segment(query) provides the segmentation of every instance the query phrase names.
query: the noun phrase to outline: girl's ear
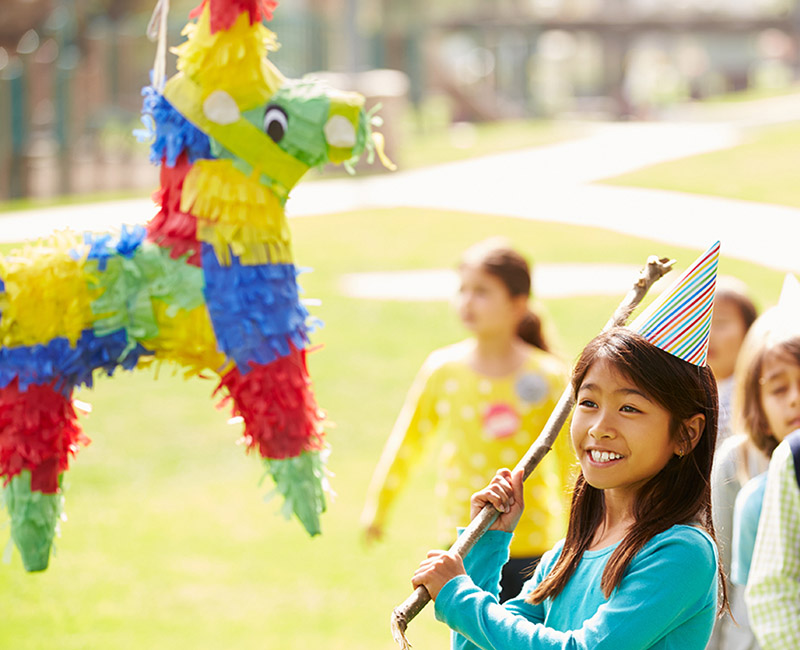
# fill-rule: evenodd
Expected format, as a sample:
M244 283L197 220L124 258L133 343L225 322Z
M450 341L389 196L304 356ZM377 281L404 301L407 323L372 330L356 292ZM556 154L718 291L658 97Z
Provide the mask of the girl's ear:
M693 450L699 441L705 427L705 416L699 413L683 421L684 427L688 441L685 439L678 440L676 443L676 454L681 457L687 455Z

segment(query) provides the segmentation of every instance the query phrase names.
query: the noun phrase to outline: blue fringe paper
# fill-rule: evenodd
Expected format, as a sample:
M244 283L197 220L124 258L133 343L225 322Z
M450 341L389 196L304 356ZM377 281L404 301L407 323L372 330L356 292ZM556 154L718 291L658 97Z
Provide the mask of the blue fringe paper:
M118 254L126 258L131 259L138 248L142 245L147 233L146 228L141 225L128 226L123 224L120 237L115 241L109 233L96 234L88 232L84 233L84 243L90 247L87 259L98 261L98 267L99 271L106 271L108 260ZM77 256L77 251L72 253Z
M221 266L212 246L203 242L202 261L205 280L204 295L216 336L219 349L233 359L243 374L249 371L250 363L265 364L290 353L290 342L299 350L308 343L308 334L315 325L308 321L309 314L299 301L298 271L293 264L242 265L236 256L231 255L231 265Z
M209 138L188 121L152 86L145 86L142 90L143 97L142 122L145 128L134 132L139 141L151 141L150 161L155 164L160 164L165 157L167 166L174 167L180 154L185 150L191 163L203 158L212 158Z
M110 377L118 366L128 370L133 370L141 356L153 354L138 344L130 345L125 330L119 330L105 336L96 336L90 328L82 333L74 348L65 337L56 338L46 344L0 348L0 389L5 387L19 376L19 390L24 391L32 384L47 384L58 379L57 390L69 392L74 386L84 385L92 388L94 370L101 369Z

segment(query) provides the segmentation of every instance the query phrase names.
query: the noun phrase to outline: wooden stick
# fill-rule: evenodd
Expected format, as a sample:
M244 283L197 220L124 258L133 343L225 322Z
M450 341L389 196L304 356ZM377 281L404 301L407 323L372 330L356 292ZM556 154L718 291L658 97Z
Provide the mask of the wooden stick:
M551 448L574 406L573 388L569 384L565 389L543 430L514 469L524 468L523 479L527 479L542 459ZM604 327L603 331L625 324L630 316L653 284L672 269L675 260L651 256L637 278L633 286ZM392 635L396 643L404 650L408 650L411 646L405 636L405 632L409 623L425 606L432 599L424 586L419 586L404 602L393 610L391 622ZM484 533L490 528L500 513L488 502L461 534L450 549L464 558Z

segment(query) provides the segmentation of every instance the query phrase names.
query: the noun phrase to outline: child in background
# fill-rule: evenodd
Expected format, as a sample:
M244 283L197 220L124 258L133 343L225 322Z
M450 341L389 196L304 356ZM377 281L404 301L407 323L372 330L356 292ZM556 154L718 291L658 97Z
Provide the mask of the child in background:
M472 336L466 340L431 353L418 374L374 472L362 518L368 540L381 538L389 508L424 446L436 437L440 443L436 495L441 513L439 537L441 544L450 546L456 526L469 515L469 495L487 483L498 466L515 464L542 430L566 384L566 368L548 349L538 317L528 309L532 280L527 262L520 254L492 239L467 250L459 267L460 287L457 299L458 314ZM564 435L525 489L534 514L521 528L511 548L511 560L504 570L503 587L507 596L516 595L541 554L563 535L566 525L566 486L574 456Z
M731 401L733 390L735 364L742 344L748 330L757 317L757 309L747 294L745 284L733 277L721 277L718 282L709 340L708 363L712 370L718 385L719 397L719 416L717 440L718 446L731 435Z
M766 314L756 323L757 339L753 341L754 350L742 378L742 418L754 445L770 459L776 447L794 430L800 428L800 323L785 319L782 308L778 307ZM737 585L746 586L768 474L763 472L746 483L737 497L734 512L731 579Z
M785 309L777 307L768 311L755 321L744 340L737 362L733 406L734 435L721 446L712 480L712 494L715 522L724 570L731 581L730 592L732 619L726 615L718 621L709 648L724 650L757 650L759 646L749 624L744 598L744 590L754 543L769 458L777 445L792 430L787 423L776 421L780 400L775 391L783 390L786 378L782 371L793 357L792 348L800 344L800 330L785 314Z
M424 585L435 601L435 616L452 627L454 648L595 650L702 649L708 641L717 611L718 587L725 606L725 588L716 558L709 483L716 439L717 393L713 375L705 363L718 245L708 251L630 327L635 331L618 327L596 337L582 352L571 377L577 404L569 431L582 468L574 490L567 538L546 554L519 596L501 606L496 599L499 571L523 508L522 472L499 471L490 486L472 497L473 516L488 502L501 513L490 531L480 539L464 562L452 552L431 551L414 576L413 586Z
M771 458L764 501L746 594L746 600L751 616L753 629L764 650L795 650L800 647L800 431L794 431L777 447Z

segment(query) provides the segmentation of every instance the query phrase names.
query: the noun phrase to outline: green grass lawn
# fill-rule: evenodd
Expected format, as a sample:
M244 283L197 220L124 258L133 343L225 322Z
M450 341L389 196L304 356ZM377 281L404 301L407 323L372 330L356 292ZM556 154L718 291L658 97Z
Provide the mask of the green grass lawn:
M153 191L143 191L129 190L131 191L107 192L100 192L89 194L76 194L47 198L25 198L0 201L0 217L6 212L38 209L59 206L101 202L140 198L148 197Z
M432 513L428 507L434 469L431 460L424 462L398 504L385 542L368 550L361 544L358 520L369 477L413 377L428 352L464 335L448 304L356 300L338 294L338 276L348 272L451 267L464 247L488 235L504 234L535 261L641 263L651 254L673 256L683 270L699 252L595 229L495 217L406 209L356 212L293 220L297 263L315 269L300 278L308 296L324 300L313 312L326 322L313 341L325 346L309 358L317 396L329 415L332 481L338 495L323 518L323 536L310 540L296 521L284 521L277 513L279 503L261 501L271 486L259 485L260 463L235 444L241 427L227 424L227 413L215 409L211 380L184 381L164 368L156 384L151 370L99 380L94 391L80 390L78 397L93 404L94 412L82 422L93 443L77 455L67 476L67 520L58 543L58 553L45 573L26 575L15 549L10 564L0 564L0 648L79 650L190 648L195 650L324 648L328 650L370 650L395 648L388 629L391 610L410 594L410 575L434 541ZM570 359L601 328L627 287L617 296L547 300L545 304ZM783 274L749 263L723 258L720 271L746 279L762 306L776 300ZM447 648L448 633L427 608L410 626L409 635L416 648Z
M751 134L749 141L736 147L651 166L634 172L603 181L608 184L660 189L719 196L731 198L800 207L800 193L798 182L798 171L800 167L800 121L762 129Z
M800 88L796 82L786 86L776 88L762 87L752 87L744 90L714 95L702 100L702 104L712 105L717 104L732 104L765 99L770 99L798 93Z
M399 164L402 168L407 169L460 160L467 158L499 153L530 147L543 146L574 137L581 132L578 126L562 122L541 120L509 120L497 122L478 124L462 124L444 128L412 131L411 137L401 146Z

